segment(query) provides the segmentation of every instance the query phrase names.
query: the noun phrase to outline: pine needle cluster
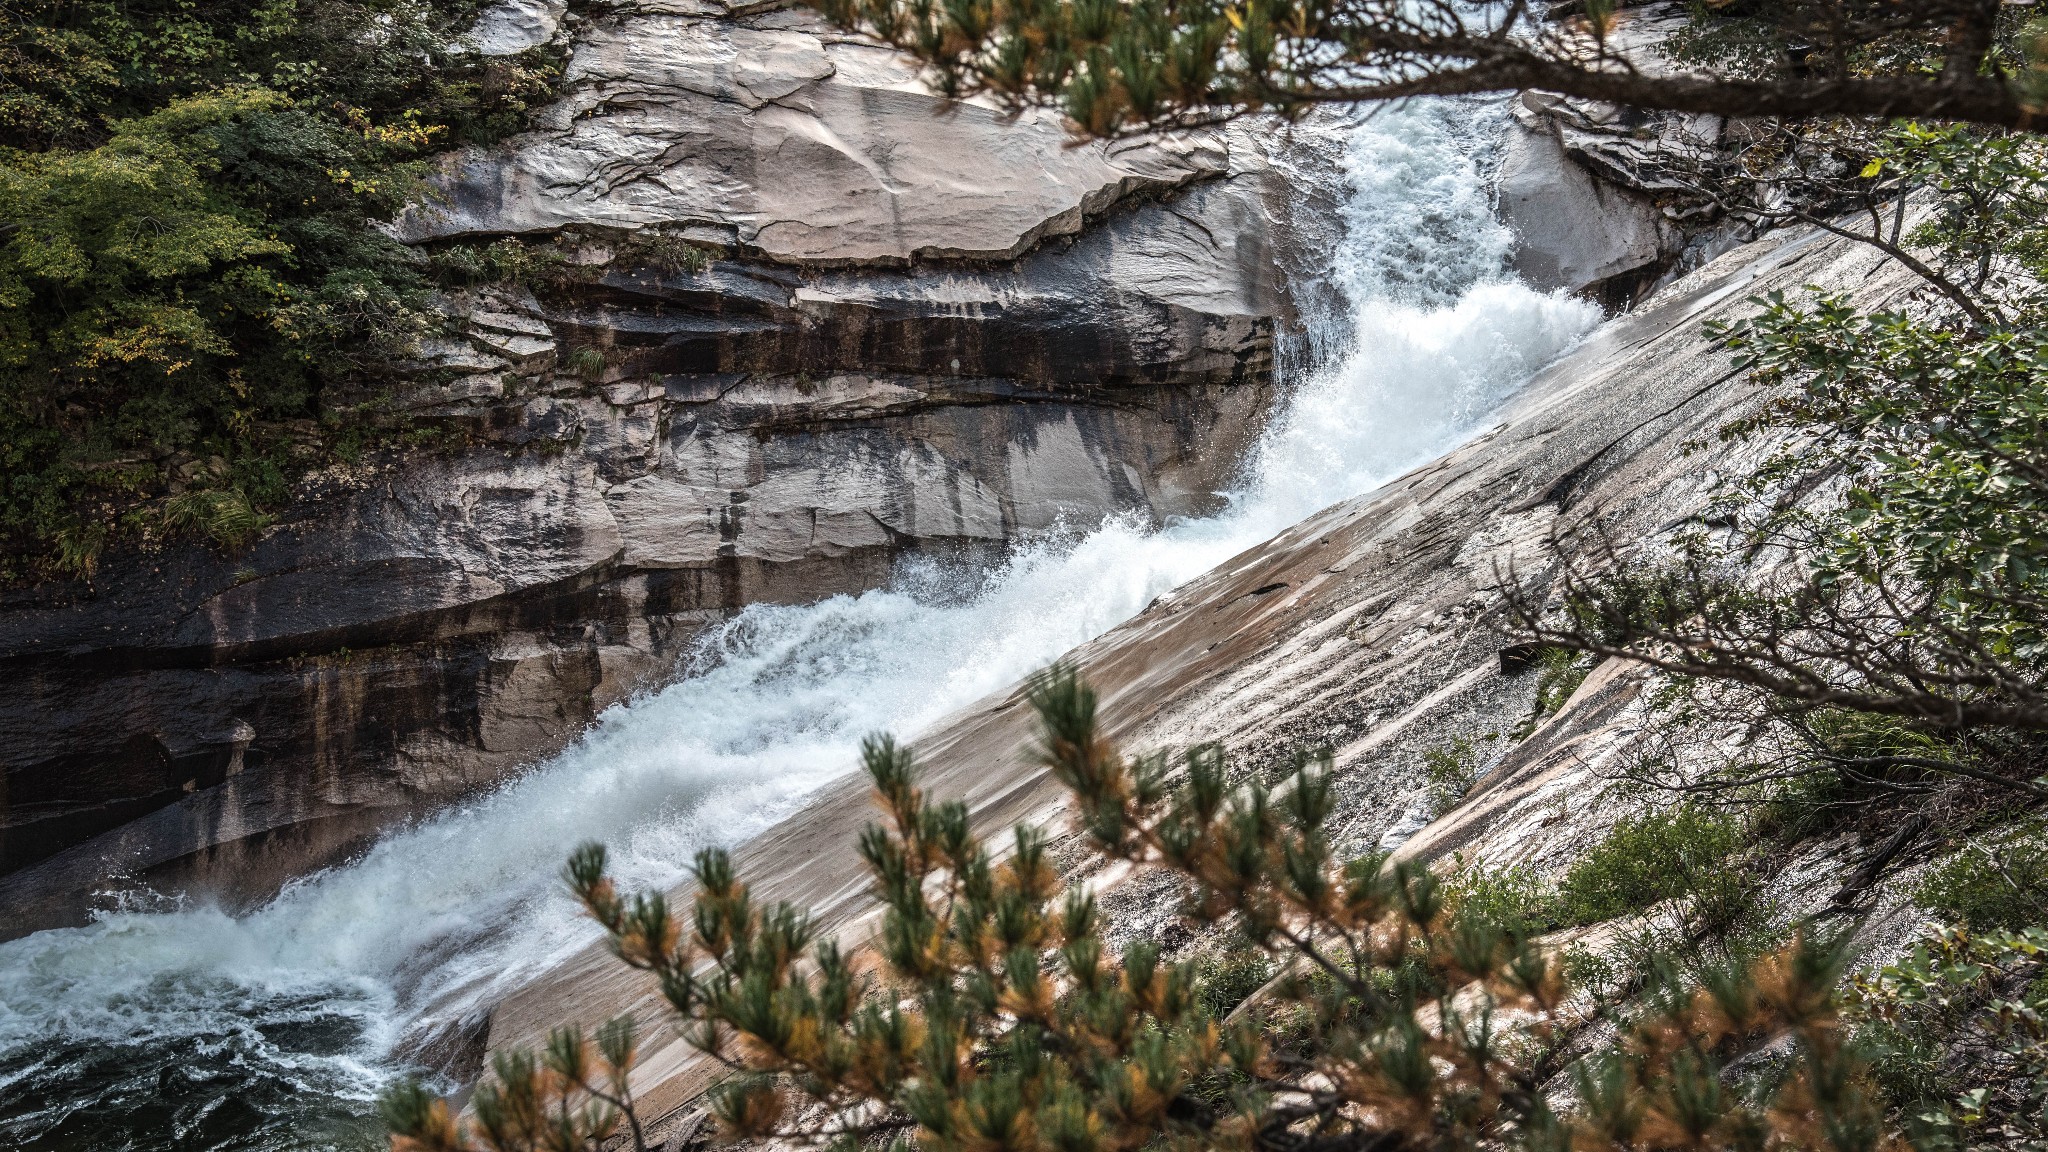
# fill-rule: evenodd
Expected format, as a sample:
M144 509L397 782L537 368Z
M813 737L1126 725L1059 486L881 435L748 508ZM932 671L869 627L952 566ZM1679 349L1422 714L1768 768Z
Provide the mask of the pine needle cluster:
M479 1085L471 1101L475 1125L460 1122L446 1100L435 1098L416 1082L402 1083L380 1101L381 1110L392 1133L392 1152L459 1152L484 1147L499 1152L569 1152L597 1146L625 1125L637 1150L646 1147L629 1080L638 1053L632 1020L622 1016L599 1027L594 1040L575 1027L555 1028L541 1054L516 1049L498 1053L493 1060L493 1079Z
M872 35L922 60L936 89L950 97L987 93L1010 107L1048 103L1062 108L1081 133L1098 137L1185 126L1261 109L1294 116L1315 105L1535 88L1619 104L1736 116L1923 115L2017 128L2037 127L2048 88L2048 28L1982 0L1923 0L1911 5L1842 0L1697 5L1691 42L1710 43L1735 30L1750 47L1733 58L1719 52L1694 52L1682 77L1642 67L1609 42L1626 21L1625 0L1584 0L1552 5L1474 3L1469 0L807 0L833 23Z
M850 954L793 905L756 903L722 851L700 853L694 907L685 921L658 892L623 897L605 874L605 850L589 844L571 858L566 878L625 964L654 974L689 1043L726 1071L705 1097L723 1140L948 1152L1121 1152L1142 1147L1324 1152L1525 1148L1535 1152L1773 1148L1873 1152L1896 1145L1856 1050L1842 1038L1835 990L1843 953L1806 936L1758 961L1682 975L1673 966L1613 1041L1574 1061L1568 1057L1586 1012L1552 950L1454 898L1424 865L1337 858L1327 825L1335 800L1328 765L1307 759L1280 789L1234 782L1220 750L1200 747L1179 760L1125 756L1102 735L1094 692L1070 669L1054 667L1029 686L1043 728L1036 752L1070 791L1077 826L1104 857L1176 875L1192 921L1229 924L1268 953L1279 976L1223 1019L1210 1013L1196 962L1168 962L1148 938L1112 950L1095 898L1061 882L1042 832L1020 826L999 855L977 838L963 803L931 800L916 785L912 753L886 736L868 740L862 754L882 815L858 844L884 915L872 943ZM541 1060L503 1055L471 1127L414 1088L389 1108L398 1152L562 1152L603 1147L630 1113L630 1042L601 1043L602 1077L570 1059L580 1043L562 1033ZM1788 1041L1792 1064L1765 1084L1746 1084L1728 1071L1736 1057L1772 1040Z

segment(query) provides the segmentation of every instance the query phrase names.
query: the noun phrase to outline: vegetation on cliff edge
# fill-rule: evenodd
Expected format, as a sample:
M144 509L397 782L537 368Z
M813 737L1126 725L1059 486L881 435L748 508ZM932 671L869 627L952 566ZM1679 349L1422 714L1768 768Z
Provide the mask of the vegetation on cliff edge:
M550 92L559 62L544 51L484 60L457 42L480 6L472 0L143 0L133 3L15 0L0 19L0 580L90 572L107 543L193 530L229 546L246 539L285 498L288 478L306 464L353 452L371 432L360 413L365 370L402 354L429 320L423 310L430 269L377 228L420 192L424 159L437 150L496 138L522 125L531 104Z

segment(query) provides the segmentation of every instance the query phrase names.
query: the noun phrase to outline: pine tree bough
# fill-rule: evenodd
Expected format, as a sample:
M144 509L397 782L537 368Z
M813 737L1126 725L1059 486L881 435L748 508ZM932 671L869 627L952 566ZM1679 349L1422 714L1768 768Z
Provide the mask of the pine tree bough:
M1613 33L1626 17L1611 0L1585 4L1575 14L1551 20L1547 5L1467 3L1462 0L1139 0L810 0L828 18L904 49L927 63L937 88L949 95L989 94L1013 106L1036 102L1061 104L1080 131L1099 136L1185 127L1262 109L1293 116L1313 105L1535 89L1633 107L1738 117L1913 117L2018 129L2040 128L2048 86L2040 25L2021 27L2027 9L1990 0L1767 0L1723 16L1713 4L1696 19L1729 25L1744 43L1708 70L1651 69L1618 48Z
M1041 832L1021 827L1001 860L973 835L964 804L926 799L906 748L878 736L863 751L883 815L859 840L884 917L869 954L822 941L801 909L756 906L721 851L700 854L693 916L674 916L659 893L623 897L606 877L604 849L587 845L570 860L567 880L625 964L654 973L689 1042L728 1073L707 1094L724 1139L956 1152L1125 1152L1147 1146L1317 1152L1475 1149L1726 1149L1775 1147L1860 1152L1902 1148L1843 1025L1836 987L1845 952L1807 933L1761 958L1676 973L1611 1042L1567 1068L1565 1042L1585 1016L1553 951L1477 909L1419 863L1335 858L1325 824L1334 799L1327 767L1308 759L1281 790L1236 784L1219 748L1196 747L1180 762L1124 755L1101 735L1093 691L1069 669L1053 667L1029 686L1043 736L1035 752L1069 790L1074 821L1101 855L1178 876L1191 919L1231 924L1285 973L1249 1011L1217 1013L1195 963L1166 963L1148 938L1109 957L1095 900L1079 887L1061 891ZM505 1052L477 1096L474 1128L414 1085L386 1096L395 1152L598 1150L633 1112L623 1091L632 1045L611 1025L593 1062L580 1034L559 1031L542 1057ZM1789 1073L1755 1096L1723 1081L1728 1062L1768 1040L1788 1038L1796 1055ZM1572 1085L1579 1105L1560 1115L1547 1102L1560 1076Z

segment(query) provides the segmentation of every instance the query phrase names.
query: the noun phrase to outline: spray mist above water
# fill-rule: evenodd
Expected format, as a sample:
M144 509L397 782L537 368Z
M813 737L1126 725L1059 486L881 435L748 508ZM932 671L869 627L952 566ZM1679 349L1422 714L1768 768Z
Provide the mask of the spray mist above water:
M1292 386L1223 514L1156 527L1117 517L1088 533L1024 547L992 573L913 568L900 587L798 607L751 606L704 638L679 683L606 713L576 746L482 799L386 837L356 862L294 883L267 906L238 918L213 910L114 914L83 928L45 932L0 946L0 1132L32 1148L104 1139L134 1147L366 1146L376 1142L367 1106L410 1033L472 1013L593 937L556 880L566 853L586 839L609 843L616 875L628 887L676 884L698 848L739 843L791 812L822 783L853 768L858 739L880 729L911 735L1131 617L1153 598L1335 501L1361 493L1454 445L1536 368L1571 345L1598 320L1597 309L1501 279L1510 238L1493 219L1469 141L1472 106L1392 109L1344 130L1345 240L1330 272L1349 305L1318 323L1327 363Z

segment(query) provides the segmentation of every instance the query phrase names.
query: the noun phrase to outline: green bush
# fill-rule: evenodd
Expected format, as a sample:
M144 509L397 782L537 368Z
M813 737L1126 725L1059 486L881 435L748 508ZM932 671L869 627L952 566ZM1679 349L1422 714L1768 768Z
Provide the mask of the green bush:
M1763 788L1752 817L1752 828L1760 835L1791 841L1832 832L1875 802L1894 796L1888 782L1925 780L1930 774L1926 768L1895 763L1900 757L1940 762L1969 754L1955 739L1936 735L1893 716L1826 708L1803 713L1795 718L1814 743L1814 772L1774 781ZM1858 766L1853 774L1846 774L1821 757L1856 761Z
M1273 977L1273 966L1264 951L1250 948L1240 948L1215 956L1204 957L1197 965L1198 1000L1202 1009L1215 1019L1221 1020Z
M1733 815L1690 803L1663 811L1653 811L1620 820L1610 833L1572 866L1559 885L1560 916L1570 923L1590 924L1641 911L1668 899L1690 898L1708 923L1724 927L1739 918L1752 899L1752 885L1733 864L1745 841L1744 824Z
M1561 709L1583 683L1591 669L1590 663L1584 660L1579 653L1561 647L1547 646L1540 650L1536 665L1538 675L1533 710L1537 716L1548 716Z
M1495 924L1516 940L1532 938L1564 925L1557 889L1525 864L1494 870L1478 862L1452 872L1442 881L1446 906L1459 915L1473 915Z
M33 1L9 7L0 27L0 548L0 580L87 574L109 543L144 540L176 523L218 539L232 507L235 538L288 496L290 475L366 435L358 387L430 325L424 294L439 270L377 229L420 190L426 157L453 144L488 141L523 126L530 107L550 93L560 63L543 52L485 61L454 43L481 6L476 0ZM211 514L160 506L188 486L213 491ZM196 459L223 462L198 481L178 473Z
M1583 683L1591 669L1591 662L1572 649L1545 644L1536 650L1531 665L1536 673L1535 691L1529 714L1512 734L1515 739L1527 738L1543 720L1559 711Z
M2048 923L2048 835L2036 827L1991 843L1972 843L1927 874L1914 893L1917 903L1977 931L2015 930L2024 926Z
M1897 962L1852 980L1843 1017L1867 1059L1874 1084L1883 1091L1916 1147L1929 1150L1990 1147L2035 1148L2048 1134L2048 993L2040 979L2043 955L2048 955L2048 931L2033 926L2017 932L1928 927Z

